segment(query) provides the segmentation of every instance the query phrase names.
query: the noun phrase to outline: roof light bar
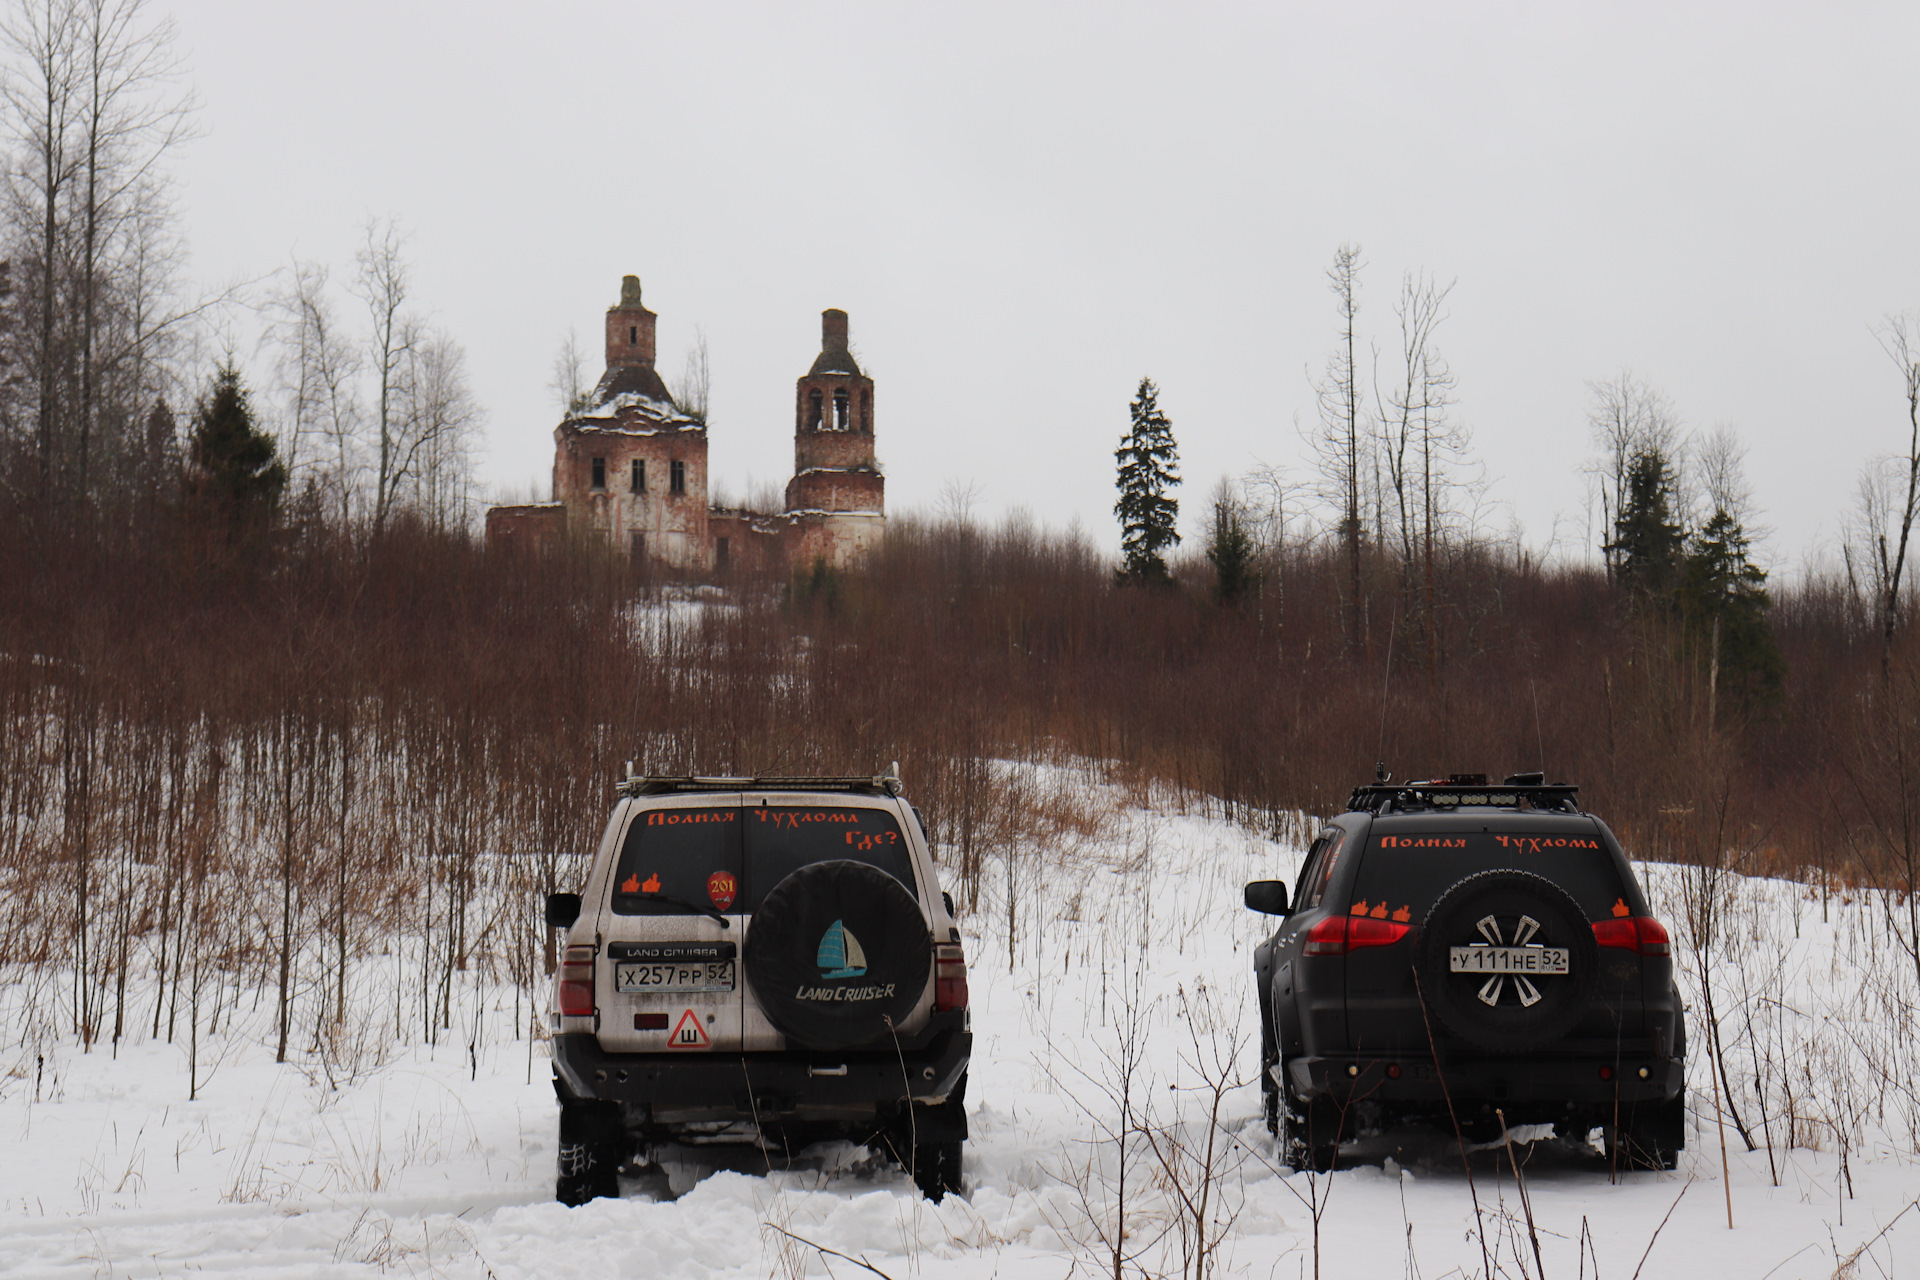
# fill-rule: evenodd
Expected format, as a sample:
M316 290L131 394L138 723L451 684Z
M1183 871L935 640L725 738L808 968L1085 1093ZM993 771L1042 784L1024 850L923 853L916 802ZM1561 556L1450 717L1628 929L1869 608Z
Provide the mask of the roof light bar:
M1455 775L1451 778L1398 784L1371 784L1353 788L1347 803L1347 810L1380 814L1399 810L1472 807L1528 808L1561 812L1578 812L1578 784L1533 782L1516 783L1512 777L1497 786L1486 782L1484 775ZM1513 775L1518 779L1538 775Z
M686 792L708 792L754 790L780 790L874 792L898 797L904 791L896 762L889 773L872 775L840 775L818 776L796 775L713 776L697 775L638 775L630 772L617 784L616 789L621 796L635 797Z

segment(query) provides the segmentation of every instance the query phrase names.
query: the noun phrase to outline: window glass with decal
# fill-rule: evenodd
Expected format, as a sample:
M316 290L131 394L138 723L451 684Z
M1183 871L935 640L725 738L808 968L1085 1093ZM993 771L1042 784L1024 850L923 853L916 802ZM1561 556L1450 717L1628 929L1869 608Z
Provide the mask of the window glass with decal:
M1535 872L1566 890L1592 920L1618 915L1624 892L1616 865L1596 832L1465 832L1457 829L1441 832L1404 831L1372 835L1367 841L1347 912L1403 922L1419 922L1441 894L1463 878L1481 871L1514 869Z
M741 876L741 810L735 806L705 808L664 808L638 813L628 828L617 865L611 902L614 913L622 915L682 915L737 911Z
M892 815L882 810L866 808L751 806L744 811L745 862L744 909L750 911L786 876L802 866L842 858L873 865L901 882L911 894L918 895L906 841Z

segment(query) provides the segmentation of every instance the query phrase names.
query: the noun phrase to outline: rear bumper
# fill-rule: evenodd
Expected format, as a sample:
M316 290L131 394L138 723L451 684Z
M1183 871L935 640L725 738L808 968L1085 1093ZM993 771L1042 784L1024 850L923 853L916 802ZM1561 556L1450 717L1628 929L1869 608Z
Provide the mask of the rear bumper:
M564 1097L620 1102L634 1120L670 1123L675 1119L755 1121L887 1114L911 1103L927 1106L943 1103L959 1088L970 1059L972 1037L963 1012L932 1015L928 1027L893 1046L833 1052L798 1050L758 1053L607 1053L590 1033L559 1034L552 1041L556 1087Z
M1329 1098L1338 1102L1429 1103L1444 1107L1450 1100L1456 1108L1502 1102L1580 1106L1667 1101L1679 1095L1684 1085L1684 1064L1680 1059L1654 1056L1650 1048L1638 1053L1627 1050L1601 1055L1580 1055L1466 1058L1437 1062L1430 1056L1335 1055L1294 1058L1285 1063L1294 1092L1305 1098Z

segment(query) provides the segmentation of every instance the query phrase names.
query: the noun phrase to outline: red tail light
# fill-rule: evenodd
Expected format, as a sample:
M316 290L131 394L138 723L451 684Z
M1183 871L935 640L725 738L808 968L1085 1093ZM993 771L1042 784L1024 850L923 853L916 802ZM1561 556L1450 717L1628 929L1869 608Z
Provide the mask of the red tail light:
M1331 916L1311 927L1306 937L1303 954L1313 956L1342 955L1357 949L1391 945L1400 941L1412 930L1409 924L1367 917Z
M935 946L935 987L934 1010L940 1012L963 1010L969 1006L969 995L963 949L960 943L946 943Z
M593 985L593 967L595 948L590 945L568 945L557 972L556 992L558 1011L562 1016L592 1016L595 1011Z
M1663 925L1654 917L1642 916L1638 917L1607 919L1594 922L1592 926L1596 941L1600 947L1628 950L1644 956L1669 956L1671 952L1670 938Z

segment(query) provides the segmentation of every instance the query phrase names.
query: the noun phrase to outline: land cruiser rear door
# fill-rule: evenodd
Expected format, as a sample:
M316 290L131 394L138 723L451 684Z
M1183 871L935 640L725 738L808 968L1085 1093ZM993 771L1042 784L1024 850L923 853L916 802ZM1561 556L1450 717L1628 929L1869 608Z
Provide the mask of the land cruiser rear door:
M874 866L900 882L925 914L931 887L921 885L906 835L901 826L898 802L833 794L769 793L744 795L742 804L743 882L740 909L747 930L751 931L753 914L770 891L795 870L821 862L845 859ZM787 1039L755 1001L750 983L743 980L743 1047L752 1051L788 1048ZM920 1028L931 1006L933 986L930 980L918 1004L901 1026L902 1032Z
M669 1052L697 1054L741 1049L743 986L738 955L743 932L741 806L738 795L702 795L657 800L632 806L600 924L605 949L596 984L601 1046L611 1052Z

